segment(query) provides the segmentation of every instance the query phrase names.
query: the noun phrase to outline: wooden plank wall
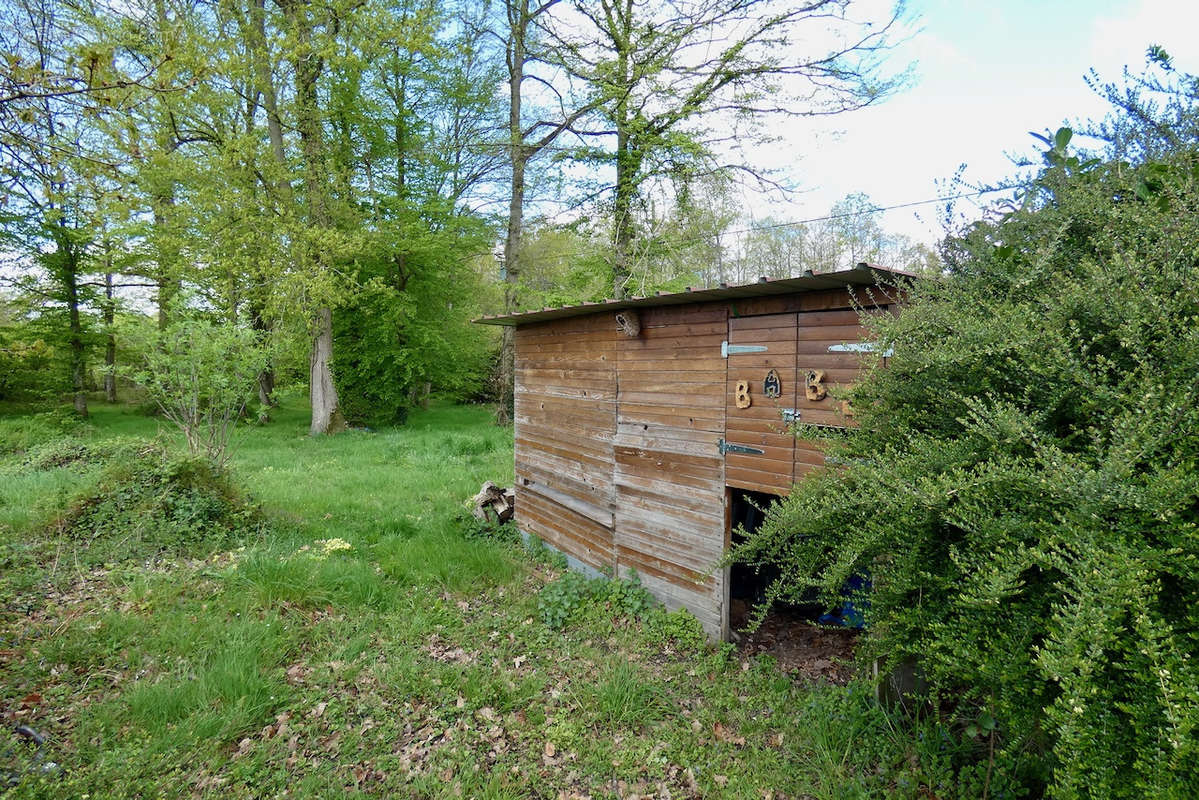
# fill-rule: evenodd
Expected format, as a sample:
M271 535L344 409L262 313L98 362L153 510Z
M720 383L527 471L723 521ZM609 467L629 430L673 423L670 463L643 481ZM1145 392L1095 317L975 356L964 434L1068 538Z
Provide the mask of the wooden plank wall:
M615 468L616 508L615 547L618 570L622 577L635 570L643 584L670 608L687 607L715 639L727 635L726 571L713 569L725 549L724 462L718 449L725 422L724 396L726 367L720 348L727 335L727 305L715 304L704 306L675 306L644 310L640 312L641 332L637 338L618 336L617 348L619 371Z
M615 502L613 444L616 431L616 329L610 314L598 314L518 327L515 336L515 470L517 489L517 520L521 530L536 536L595 570L615 568L613 507Z

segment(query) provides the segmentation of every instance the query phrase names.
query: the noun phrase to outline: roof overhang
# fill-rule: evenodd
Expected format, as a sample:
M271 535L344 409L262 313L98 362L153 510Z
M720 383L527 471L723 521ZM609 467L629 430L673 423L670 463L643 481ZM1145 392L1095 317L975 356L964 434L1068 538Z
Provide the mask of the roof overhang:
M754 298L830 289L884 285L894 285L919 277L913 273L862 263L851 269L834 272L815 274L809 273L797 278L773 279L763 277L754 283L732 286L725 284L712 288L694 290L690 288L683 292L628 297L623 299L584 303L580 305L524 311L505 315L488 315L473 321L482 324L512 326L567 318L601 312L635 308Z

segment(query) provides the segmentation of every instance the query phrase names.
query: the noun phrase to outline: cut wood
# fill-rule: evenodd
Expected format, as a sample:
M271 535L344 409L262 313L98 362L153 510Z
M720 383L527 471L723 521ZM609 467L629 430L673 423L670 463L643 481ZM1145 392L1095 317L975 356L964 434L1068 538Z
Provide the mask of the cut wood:
M490 481L486 481L482 486L479 492L472 500L472 515L481 521L488 522L503 523L509 521L513 517L515 506L515 491L511 488L500 488Z

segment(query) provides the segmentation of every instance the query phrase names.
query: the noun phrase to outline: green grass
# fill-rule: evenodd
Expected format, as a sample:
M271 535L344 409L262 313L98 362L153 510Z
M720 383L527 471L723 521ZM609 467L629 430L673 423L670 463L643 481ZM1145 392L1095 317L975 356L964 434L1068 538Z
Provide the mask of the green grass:
M53 415L0 417L0 671L5 727L26 723L49 735L51 757L69 771L49 779L26 778L13 796L30 797L628 797L892 797L954 796L949 764L962 745L933 721L904 729L872 702L868 688L801 687L768 662L705 645L696 622L684 614L642 609L636 592L611 589L575 597L560 631L546 626L537 594L561 574L557 565L506 540L464 535L463 504L485 480L512 481L511 430L492 426L488 408L441 405L414 413L407 427L313 439L302 403L292 397L267 426L242 428L232 466L233 479L259 503L264 519L211 546L110 549L96 562L77 540L46 526L80 495L101 486L128 444L157 438L178 449L176 433L121 406L94 406L90 423L76 427Z

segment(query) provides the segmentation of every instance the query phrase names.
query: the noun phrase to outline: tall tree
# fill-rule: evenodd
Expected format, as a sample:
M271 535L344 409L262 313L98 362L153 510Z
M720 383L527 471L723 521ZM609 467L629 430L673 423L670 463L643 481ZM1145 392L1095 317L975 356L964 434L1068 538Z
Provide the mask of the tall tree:
M562 58L569 48L555 47L545 30L549 26L548 17L561 0L544 0L532 3L528 0L505 0L505 56L508 96L507 147L511 172L507 224L503 255L504 312L509 313L519 306L518 292L523 271L522 252L527 173L531 162L555 143L561 135L600 105L601 96L594 91L584 96L571 96L560 79L554 88L546 77L532 72L533 67L559 78L568 74L569 68ZM499 424L510 422L513 408L514 363L514 329L506 326L502 332L499 382L501 394L497 417ZM541 104L531 116L527 111L525 83L532 80L541 88L551 86L553 99L550 105Z
M325 67L324 50L316 39L315 27L329 20L317 19L324 12L306 0L276 0L286 20L291 41L289 57L293 71L295 99L295 122L300 140L307 227L300 252L304 267L318 277L328 276L331 266L324 238L333 228L328 168L326 161L324 127L318 85ZM336 433L345 428L332 371L333 345L332 301L327 297L318 299L311 322L312 336L309 370L309 386L311 411L310 434Z
M850 18L851 0L674 0L650 6L629 0L601 0L576 6L588 32L580 38L590 43L570 46L571 61L603 97L604 124L584 133L598 144L597 157L614 169L614 181L610 185L613 289L620 298L631 275L638 206L653 181L669 174L674 180L719 172L743 172L761 178L752 165L720 151L732 141L759 134L757 124L767 115L805 116L839 114L871 104L895 89L902 80L882 74L881 57L903 7L899 6L881 23Z
M20 287L40 297L47 308L60 310L66 320L65 333L74 409L79 415L87 417L86 378L87 335L85 314L88 250L93 238L95 198L89 187L88 175L108 166L91 158L89 117L100 114L100 104L112 102L110 96L88 92L88 83L60 77L72 74L71 49L80 46L70 8L55 0L15 0L3 7L2 38L12 75L22 74L31 90L10 95L0 107L0 181L4 194L4 231L8 251L18 250L28 266ZM108 53L91 50L92 59L85 67L100 81L108 81L112 72ZM45 87L76 86L78 91L57 91Z

